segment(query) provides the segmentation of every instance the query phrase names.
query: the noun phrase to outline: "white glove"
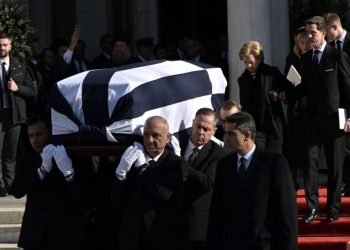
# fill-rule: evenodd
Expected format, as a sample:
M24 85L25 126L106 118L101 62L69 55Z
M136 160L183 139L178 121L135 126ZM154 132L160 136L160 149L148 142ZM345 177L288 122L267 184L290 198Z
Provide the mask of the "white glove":
M139 152L140 152L137 148L133 146L129 146L124 152L121 158L117 168L116 171L116 177L120 180L125 180L127 172L129 171L131 167L138 158L139 156Z
M219 145L219 146L224 147L224 142L220 140L214 136L213 137L212 135L211 140Z
M178 138L172 135L171 138L170 142L173 147L174 151L174 152L177 156L181 156L181 150L178 139L176 139Z
M42 160L42 167L47 173L51 172L52 168L52 160L53 154L56 148L54 145L50 144L49 144L45 146L42 152L43 153L40 153Z
M73 176L74 171L71 160L67 154L64 146L60 145L59 144L56 148L56 149L54 152L54 158L56 162L58 168L63 174L66 178L71 177Z
M145 164L146 162L147 164L146 159L146 157L143 145L137 142L133 142L135 148L136 147L139 152L137 153L139 153L139 157L137 159L135 163L135 167L137 167L137 168Z

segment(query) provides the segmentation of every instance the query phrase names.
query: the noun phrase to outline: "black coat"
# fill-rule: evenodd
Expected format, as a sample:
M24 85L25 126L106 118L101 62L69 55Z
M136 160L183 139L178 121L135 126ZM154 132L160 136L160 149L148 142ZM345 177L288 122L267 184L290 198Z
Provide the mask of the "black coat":
M127 192L126 204L122 218L121 230L119 236L119 245L121 250L137 250L142 241L146 238L152 249L157 250L172 249L177 250L182 248L182 240L181 221L182 194L183 186L182 167L184 161L166 148L157 162L155 167L146 169L141 175L137 171L133 166L127 175L126 181L118 183L117 188L121 185L126 187L125 191Z
M104 68L108 68L112 66L112 60L107 58L106 57L102 51L93 61L93 68L96 69Z
M240 101L242 106L242 110L251 114L252 114L256 124L257 131L262 133L266 136L270 136L283 142L284 134L284 129L286 125L284 114L281 102L279 99L275 100L268 96L269 91L275 91L279 93L283 91L289 92L289 90L292 86L284 77L277 67L270 66L262 62L259 66L256 73L254 83L252 81L252 77L249 71L245 70L242 75L238 78L238 82L240 90ZM256 96L251 96L255 90L256 92Z
M26 103L30 98L34 96L34 88L30 76L25 67L25 66L18 62L14 57L10 56L8 75L10 77L14 80L19 88L19 91L14 92L10 91L10 99L12 107L12 120L13 124L24 123L27 117L26 110Z
M219 161L218 165L211 206L208 233L209 250L297 250L297 213L296 198L293 183L288 165L284 157L279 154L267 151L256 149L245 178L241 184L237 171L237 154L232 154Z
M184 203L186 216L185 217L186 231L185 229L186 238L195 241L206 241L210 205L216 172L217 162L225 156L225 151L213 141L210 141L204 145L200 151L196 159L190 167L189 164L185 170L187 173L187 179L184 188Z
M81 160L79 164L84 165L81 169L82 171L75 167L75 172L73 182L67 182L62 174L56 166L55 163L51 172L41 180L37 170L41 165L42 161L40 156L37 152L33 152L20 160L16 167L16 175L10 191L16 198L20 198L26 195L26 204L18 245L23 248L34 249L48 249L52 250L59 249L82 249L84 236L83 222L85 222L84 214L87 214L88 208L87 196L89 195L87 178L82 176L88 173L88 168Z
M329 129L331 134L339 134L338 115L338 107L346 108L348 117L350 117L350 74L349 59L345 52L341 52L329 45L326 45L319 64L318 72L314 72L312 65L312 58L313 52L311 50L304 54L302 58L302 70L301 74L302 78L302 83L296 87L305 94L307 101L307 117L311 119L316 115L322 118L323 123L319 125Z

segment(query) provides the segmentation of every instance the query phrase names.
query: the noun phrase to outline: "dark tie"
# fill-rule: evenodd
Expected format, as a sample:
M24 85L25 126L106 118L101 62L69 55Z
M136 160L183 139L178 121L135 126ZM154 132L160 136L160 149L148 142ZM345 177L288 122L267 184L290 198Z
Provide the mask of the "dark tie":
M192 149L194 150L193 151L191 155L189 156L188 161L189 164L192 165L196 159L198 155L200 150L196 147Z
M342 50L341 47L341 41L339 40L337 40L336 44L336 48L341 51Z
M245 165L247 160L243 157L242 156L239 162L239 165L238 174L241 181L245 176L246 172L246 168Z
M312 62L312 66L313 72L315 72L317 74L319 70L319 65L318 54L321 52L318 50L314 50L313 55Z
M318 65L319 63L318 54L321 52L318 50L314 50L313 59L313 63L314 65Z
M84 71L82 66L82 62L80 61L78 61L79 69L79 73Z
M3 61L1 67L2 69L1 89L1 95L2 105L0 105L4 108L8 108L9 107L8 103L7 88L7 73L5 67L6 63L4 62Z
M149 168L154 168L156 165L156 161L155 160L151 160L148 162Z
M156 166L156 162L155 160L151 160L146 164L141 165L138 169L138 174L140 175L148 168L150 169L155 167Z

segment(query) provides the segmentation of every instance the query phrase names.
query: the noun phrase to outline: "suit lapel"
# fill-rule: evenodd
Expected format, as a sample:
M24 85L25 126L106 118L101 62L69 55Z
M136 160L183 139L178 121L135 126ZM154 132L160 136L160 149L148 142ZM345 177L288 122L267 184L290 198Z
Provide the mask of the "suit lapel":
M330 45L326 45L326 46L322 54L320 62L319 72L319 76L321 76L323 71L327 68L328 60L329 62L329 58L332 48Z
M156 161L156 165L154 165L158 168L161 167L162 163L164 160L169 154L169 150L165 148L164 151L158 160Z
M149 231L150 231L154 220L157 214L157 210L155 209L151 209L143 214L143 217L146 229ZM155 166L156 174L159 174L163 166L162 164L164 160L168 157L169 153L170 153L168 149L164 149L164 151L160 157L156 162Z
M350 46L350 33L347 32L344 40L343 47L343 51L347 52L348 50L348 46Z
M205 164L201 164L205 159L208 155L212 148L212 141L209 141L209 142L205 144L199 152L198 156L197 157L193 163L192 167L199 170L202 168L199 168Z
M257 170L261 167L260 158L260 151L257 147L247 170L245 178L242 181L241 186L241 190L248 188L253 182L254 184L254 180ZM237 170L236 171L237 173ZM238 177L238 174L237 175Z
M228 157L225 165L229 166L228 168L227 179L227 183L230 185L229 188L232 189L232 192L234 195L235 196L239 195L241 189L241 185L240 180L238 174L238 168L237 163L238 159L237 154L233 154Z

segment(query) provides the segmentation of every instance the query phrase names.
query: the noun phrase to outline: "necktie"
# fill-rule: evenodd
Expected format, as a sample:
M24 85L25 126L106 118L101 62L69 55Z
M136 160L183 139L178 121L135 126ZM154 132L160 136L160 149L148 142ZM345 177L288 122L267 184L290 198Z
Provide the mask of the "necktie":
M318 50L314 50L313 54L314 52L313 57L313 63L316 65L320 64L319 63L318 54L321 52Z
M79 73L84 71L82 66L82 62L80 61L78 61L79 69Z
M341 51L341 41L339 40L337 40L336 44L336 48Z
M191 155L189 156L188 161L189 164L192 165L198 155L199 151L200 150L196 147L192 149L194 150L193 151Z
M152 160L151 160L146 164L141 165L138 169L138 174L140 175L148 168L150 169L155 167L156 165L156 161Z
M154 160L150 160L148 163L148 164L150 168L154 168L156 165L156 161Z
M4 108L8 108L8 104L7 91L7 73L5 67L6 63L4 62L2 62L1 69L2 67L2 71L1 88L1 95L2 105L0 105Z
M319 63L318 54L321 52L318 50L314 50L313 54L312 63L312 71L317 74L319 70Z
M246 172L246 166L245 168L246 160L244 157L241 157L240 162L238 163L240 163L238 171L239 178L242 180L245 176Z

